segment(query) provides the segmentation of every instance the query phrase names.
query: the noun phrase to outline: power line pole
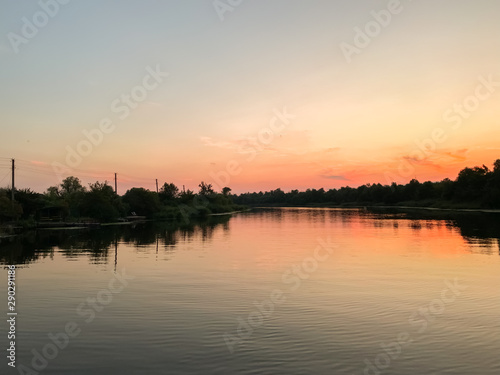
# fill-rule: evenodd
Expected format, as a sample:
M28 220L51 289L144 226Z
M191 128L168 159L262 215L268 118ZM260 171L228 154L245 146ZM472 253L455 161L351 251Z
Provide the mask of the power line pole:
M117 194L117 173L113 174L115 175L115 194Z
M11 201L14 202L14 198L15 182L15 159L12 159L12 180L11 197Z
M156 188L157 194L159 192L158 187L158 179L156 179Z

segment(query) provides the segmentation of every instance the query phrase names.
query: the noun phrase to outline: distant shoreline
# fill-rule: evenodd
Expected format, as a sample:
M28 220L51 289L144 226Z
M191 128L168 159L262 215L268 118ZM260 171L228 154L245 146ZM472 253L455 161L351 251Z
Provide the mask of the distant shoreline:
M348 209L358 209L369 208L374 209L378 208L391 209L414 210L444 211L449 212L451 211L458 212L485 213L500 213L500 209L493 209L471 208L442 208L436 207L414 206L391 206L383 205L385 206L373 205L356 205L350 206L328 205L302 205L298 206L286 205L268 205L266 206L254 206L251 208L325 208Z
M500 209L492 209L470 208L449 208L427 207L423 207L403 206L367 206L365 207L376 208L390 208L413 209L418 209L438 211L448 211L469 212L473 212L494 213L500 213Z
M207 215L209 216L220 216L229 215L237 213L246 212L244 211L249 211L252 209L248 209L246 210L242 210L234 211L219 213L213 213Z

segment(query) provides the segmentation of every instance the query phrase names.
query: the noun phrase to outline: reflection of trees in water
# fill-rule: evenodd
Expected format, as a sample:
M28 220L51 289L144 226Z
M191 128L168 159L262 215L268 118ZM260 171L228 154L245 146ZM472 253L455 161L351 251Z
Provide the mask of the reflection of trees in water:
M402 220L408 220L408 227L416 231L421 230L424 225L427 228L440 227L444 225L451 230L457 230L464 239L470 244L473 251L486 254L500 253L500 214L491 213L473 212L430 210L401 210L376 208L369 210L381 218L390 219L392 214L394 220L389 224L396 228L395 219Z
M187 224L180 224L176 222L150 222L131 225L106 226L99 229L69 230L42 230L29 232L17 237L2 239L0 243L0 264L28 264L47 257L53 257L55 250L68 258L88 256L92 263L108 263L110 256L110 248L113 253L111 257L116 256L115 247L119 241L134 245L138 251L148 252L151 245L151 250L158 248L171 252L180 243L191 240L210 241L217 229L222 229L224 234L228 236L230 216L215 216L203 221L193 221ZM450 230L458 231L469 244L472 251L487 254L500 253L500 215L484 213L414 210L375 209L363 210L351 209L347 210L333 209L306 210L302 209L263 209L239 214L242 218L249 217L253 220L297 221L306 220L315 222L334 221L346 226L352 225L354 220L380 228L386 227L396 231L403 225L420 232L423 228L446 227Z
M111 247L119 234L116 228L106 228L105 230L95 229L91 230L81 231L75 235L63 237L60 243L56 245L59 249L59 252L69 258L75 258L84 255L88 255L92 263L107 263L108 254Z
M468 217L464 216L456 219L456 225L459 229L460 233L469 244L475 245L471 247L477 252L487 254L500 253L500 215L484 214L473 217Z
M176 222L157 222L139 223L131 225L104 226L99 229L57 230L41 230L28 232L16 237L2 239L0 243L0 264L28 264L47 257L53 257L55 251L69 258L75 258L87 255L92 263L107 263L109 259L109 254L111 247L115 258L117 243L121 241L132 244L139 249L161 242L169 252L180 241L185 241L194 238L200 238L202 242L211 240L217 227L221 227L225 232L229 231L229 223L230 216L211 217L204 221L193 222L181 225Z
M22 236L7 238L1 240L0 245L0 264L21 264L33 262L41 258L52 257L54 251L51 243L34 232L30 232Z
M158 239L166 247L170 247L175 246L178 242L186 241L198 237L203 241L208 241L212 239L215 229L221 227L226 233L229 229L229 223L230 216L215 216L202 221L191 221L187 224L180 224L176 222L150 222L141 224L134 227L130 227L122 236L123 241L133 244L137 247L149 246L156 243Z
M480 238L466 237L465 239L470 246L471 244L471 248L474 253L486 254L490 255L497 252L497 247L499 244L496 239L488 238ZM500 250L499 253L500 255Z
M403 209L378 207L372 207L365 209L334 209L268 208L258 209L251 212L240 214L242 216L249 215L264 220L268 219L281 221L285 218L294 222L304 220L321 222L327 218L332 222L339 222L346 226L352 225L354 221L378 228L392 228L397 231L401 226L409 227L412 231L419 232L424 228L429 229L446 227L449 231L457 231L471 246L472 251L489 254L500 252L500 214L490 213L416 209Z
M184 241L199 237L203 242L212 240L215 230L221 228L226 235L229 231L229 224L230 216L226 215L222 216L218 216L212 217L208 220L197 223L193 225L192 224L184 225L172 231L165 233L166 235L160 238L163 240L166 247L174 245L180 240Z
M88 255L93 263L102 263L107 257L109 248L113 240L114 232L95 230L39 230L28 232L16 237L3 240L0 244L0 262L3 264L16 264L31 263L39 259L48 256L53 256L55 249L59 249L58 252L69 258L73 258L83 255Z

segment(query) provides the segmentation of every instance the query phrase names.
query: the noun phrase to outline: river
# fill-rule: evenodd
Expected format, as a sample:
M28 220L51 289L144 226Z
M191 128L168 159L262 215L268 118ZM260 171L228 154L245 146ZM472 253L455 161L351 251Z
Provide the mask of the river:
M7 366L9 360L2 355L1 374L33 373L61 375L168 374L375 374L420 375L424 374L487 375L500 374L500 215L487 214L350 209L273 208L256 210L189 223L148 223L73 230L40 230L0 243L2 311L7 312L7 265L16 265L16 370ZM9 349L8 322L0 324L2 349Z

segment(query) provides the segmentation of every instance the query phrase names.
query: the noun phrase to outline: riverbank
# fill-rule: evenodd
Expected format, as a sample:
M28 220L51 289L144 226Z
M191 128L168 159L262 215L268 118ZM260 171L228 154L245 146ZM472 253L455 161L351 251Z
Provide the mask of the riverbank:
M439 211L460 212L483 213L500 213L500 209L493 209L471 208L444 208L430 207L408 206L368 206L371 208L377 208L400 209L405 209L420 210Z
M19 222L0 225L0 239L10 238L27 231L34 230L57 230L80 229L98 229L102 227L132 225L141 222L177 222L180 224L186 221L179 215L175 216L165 217L156 217L152 218L140 217L140 219L129 220L123 219L119 221L111 222L79 221L43 222L37 222L33 221L27 222ZM246 211L250 211L250 209L241 209L223 212L213 213L209 213L205 211L200 215L194 215L192 212L188 219L194 221L213 216L226 216Z
M218 213L214 213L207 215L210 216L219 216L230 215L238 213L251 211L251 209L248 209L244 210L240 210L228 212Z
M464 212L491 213L500 213L500 209L492 209L480 207L472 205L468 206L448 204L450 205L443 204L438 207L433 205L426 206L424 205L412 205L405 202L404 203L395 205L362 204L363 203L351 204L342 204L342 205L327 203L320 203L300 205L280 204L255 205L250 207L257 208L277 208L281 207L288 208L338 208L342 209L357 208L361 209L366 208L399 209L423 210L436 211Z

